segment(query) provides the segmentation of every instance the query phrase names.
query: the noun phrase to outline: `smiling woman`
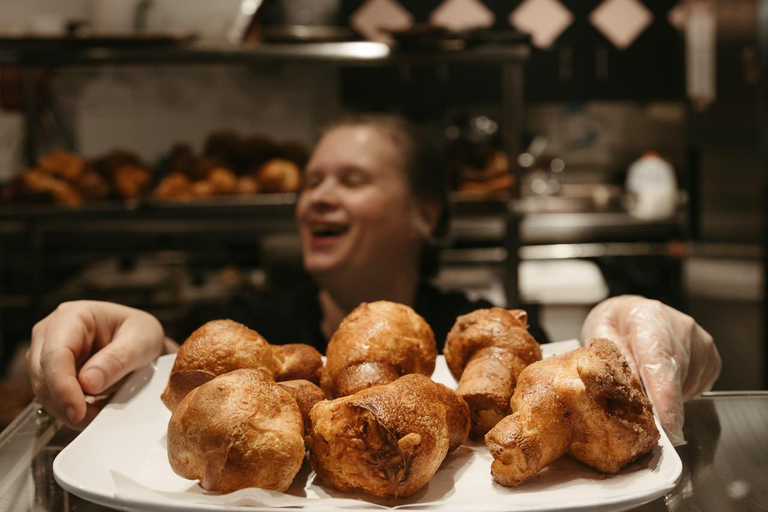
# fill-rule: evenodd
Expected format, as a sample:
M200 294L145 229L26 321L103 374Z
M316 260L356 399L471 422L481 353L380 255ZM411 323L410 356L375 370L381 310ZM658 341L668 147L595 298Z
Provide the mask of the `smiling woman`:
M302 242L304 267L328 293L325 300L328 312L343 310L349 311L363 301L388 300L409 304L413 303L419 278L419 258L427 236L431 235L441 214L446 208L444 186L440 197L429 198L419 197L408 174L408 169L415 168L414 173L427 171L414 165L414 160L426 160L417 156L413 137L406 137L410 128L403 122L387 118L356 118L338 124L327 131L316 147L306 169L306 185L299 198L296 215ZM328 328L335 327L342 318L328 322ZM444 184L443 176L438 174L432 179ZM429 151L426 144L417 146L421 152ZM335 304L326 303L332 298Z

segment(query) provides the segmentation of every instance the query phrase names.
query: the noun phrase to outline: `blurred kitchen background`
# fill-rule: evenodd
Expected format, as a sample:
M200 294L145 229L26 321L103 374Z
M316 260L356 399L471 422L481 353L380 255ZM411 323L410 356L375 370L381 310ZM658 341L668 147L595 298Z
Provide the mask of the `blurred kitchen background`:
M543 324L552 340L576 338L588 309L607 296L633 292L660 299L691 314L714 336L725 363L717 389L766 389L765 268L765 176L768 147L768 0L221 0L0 0L0 369L7 382L19 382L31 326L63 301L83 298L112 300L149 310L162 319L170 335L183 340L200 309L250 287L286 286L302 278L291 214L297 183L273 178L299 172L321 126L342 113L360 111L399 112L423 125L443 148L452 173L455 222L438 284L485 296L502 306L513 296ZM365 40L388 43L395 52L418 53L423 61L340 59L344 42ZM450 60L444 54L500 49L508 57ZM276 58L257 57L271 48L281 49Z

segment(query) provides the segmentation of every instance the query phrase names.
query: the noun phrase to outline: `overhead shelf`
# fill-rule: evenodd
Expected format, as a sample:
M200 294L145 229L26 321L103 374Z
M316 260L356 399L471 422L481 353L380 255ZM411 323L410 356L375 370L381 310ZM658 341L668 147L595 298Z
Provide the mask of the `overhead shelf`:
M35 45L4 48L0 44L0 65L34 65L67 66L117 64L245 64L263 61L299 61L380 65L389 62L393 63L427 64L459 62L470 63L521 63L530 56L530 47L525 44L484 44L462 50L420 51L399 51L383 43L361 41L342 42L287 44L264 44L237 47L228 45L203 43L163 45L155 47L143 45L133 48L124 46L68 47L65 43L45 48Z

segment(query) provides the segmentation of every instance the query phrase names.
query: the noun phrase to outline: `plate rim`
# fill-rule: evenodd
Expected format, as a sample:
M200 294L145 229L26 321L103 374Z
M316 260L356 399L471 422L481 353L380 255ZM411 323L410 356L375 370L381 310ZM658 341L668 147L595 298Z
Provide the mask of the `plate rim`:
M216 511L285 512L292 509L284 507L235 506L185 502L177 504L114 496L114 487L106 489L88 484L71 475L67 465L82 443L87 443L90 430L99 429L99 415L78 436L57 455L53 463L54 478L62 488L82 498L100 505L127 511L136 510L151 512L201 512ZM613 497L597 502L587 497L577 498L562 507L552 508L551 503L541 507L510 508L508 503L505 508L493 504L472 506L457 504L441 506L437 503L423 509L445 512L457 512L481 510L491 512L501 512L505 510L515 510L537 512L568 510L587 511L615 511L624 510L650 502L665 495L675 488L682 478L683 468L682 461L657 420L661 436L658 445L665 460L664 477L652 488L622 496ZM157 379L168 379L158 368L167 366L169 372L176 354L168 354L160 357L148 365L130 375L113 397L113 401L117 398L133 400L142 389ZM339 509L309 503L299 509L321 512ZM395 504L390 509L399 507ZM112 402L105 407L112 406Z

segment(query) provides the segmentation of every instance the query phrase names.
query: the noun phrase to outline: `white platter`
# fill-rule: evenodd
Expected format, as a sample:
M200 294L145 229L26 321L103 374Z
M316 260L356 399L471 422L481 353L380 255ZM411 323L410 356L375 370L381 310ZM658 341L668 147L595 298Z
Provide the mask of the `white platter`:
M81 434L58 455L53 467L56 480L67 490L85 499L119 510L192 512L197 511L286 511L285 507L299 507L314 512L343 509L413 508L456 512L547 511L571 510L614 511L626 510L665 495L675 487L683 470L681 461L665 434L652 452L614 475L602 475L568 458L563 458L517 489L508 489L494 483L490 475L492 458L482 443L468 444L449 454L431 483L414 496L403 500L381 500L362 494L341 494L315 480L307 462L286 494L250 489L227 495L206 494L195 482L183 479L173 473L167 461L165 443L166 428L170 415L159 399L165 386L175 355L161 357L152 365L134 373L115 395L112 401ZM433 379L456 387L441 355ZM546 355L574 345L551 344L544 346Z

